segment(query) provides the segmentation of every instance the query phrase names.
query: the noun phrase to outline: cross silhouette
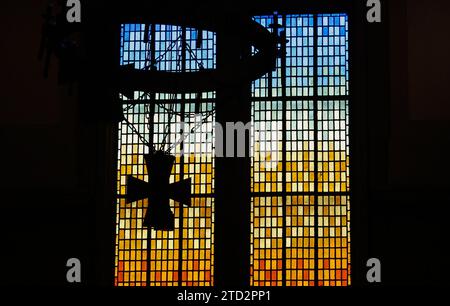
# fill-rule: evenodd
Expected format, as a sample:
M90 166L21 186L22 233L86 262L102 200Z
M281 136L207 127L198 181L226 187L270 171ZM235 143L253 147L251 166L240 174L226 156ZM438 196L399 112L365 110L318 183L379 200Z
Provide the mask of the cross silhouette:
M163 230L170 231L174 230L174 215L170 207L170 199L178 202L183 205L190 206L191 192L191 178L170 184L169 180L173 166L175 161L175 157L161 151L157 151L144 155L148 176L148 183L138 179L130 175L127 176L127 185L126 204L147 198L148 200L148 208L144 219L143 226L157 230Z

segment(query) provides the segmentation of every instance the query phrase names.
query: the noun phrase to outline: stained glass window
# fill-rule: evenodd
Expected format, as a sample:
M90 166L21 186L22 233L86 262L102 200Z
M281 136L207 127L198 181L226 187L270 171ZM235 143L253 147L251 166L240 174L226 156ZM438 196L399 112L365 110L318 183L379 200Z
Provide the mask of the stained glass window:
M214 238L214 123L215 92L209 92L186 94L173 94L134 92L132 97L121 96L124 110L125 120L119 124L118 185L115 270L115 286L209 286L213 284ZM135 69L149 69L153 58L158 70L175 71L190 71L202 68L215 68L215 35L211 32L204 32L201 46L197 46L196 30L167 25L154 25L154 31L147 33L144 24L123 24L121 31L121 65L133 64ZM175 231L158 231L142 226L143 218L149 204L147 199L128 204L124 203L127 191L126 178L128 174L144 181L148 180L143 154L149 154L148 143L152 143L157 150L167 151L176 157L171 178L172 183L191 177L191 190L192 194L191 207L182 207L171 200L171 208L175 216ZM153 109L149 100L152 93L155 102ZM155 47L153 56L150 46L151 42ZM144 41L145 32L150 36ZM187 133L193 129L196 133Z
M349 174L348 54L348 19L346 14L282 15L260 16L254 19L264 26L286 36L287 42L282 51L275 71L254 82L253 87L253 124L257 127L267 124L279 124L281 134L271 152L261 149L261 139L268 139L257 132L253 135L251 233L251 285L258 286L350 286L350 219ZM278 161L271 164L263 163L269 159Z
M288 15L255 16L257 22L286 38L287 43L282 46L276 69L252 84L252 136L251 225L250 284L256 286L350 286L350 241L349 126L348 19L346 14ZM214 154L215 92L176 94L135 92L121 97L126 121L119 123L118 174L117 178L115 282L116 286L209 286L214 284ZM216 40L215 33L167 25L153 25L149 34L144 24L123 24L121 30L121 65L133 65L137 69L153 69L171 71L189 71L215 67ZM182 207L171 200L171 208L175 215L175 231L150 231L141 224L149 203L145 200L125 204L126 178L128 174L142 180L148 180L143 154L149 153L149 143L176 156L171 178L172 183L191 177L192 207ZM181 130L182 121L197 132L185 136Z

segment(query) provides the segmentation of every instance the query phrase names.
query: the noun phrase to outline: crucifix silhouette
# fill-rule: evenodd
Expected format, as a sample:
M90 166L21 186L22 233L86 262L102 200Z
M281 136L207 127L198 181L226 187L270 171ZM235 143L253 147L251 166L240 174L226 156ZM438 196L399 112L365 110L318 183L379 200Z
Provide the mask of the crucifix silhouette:
M175 161L175 157L162 151L156 151L149 154L144 155L148 176L148 183L138 179L130 175L127 176L127 187L126 202L127 204L147 198L148 200L148 206L143 225L156 230L174 231L174 215L170 207L170 199L180 203L182 205L190 206L191 192L191 178L170 184L170 178L172 169Z

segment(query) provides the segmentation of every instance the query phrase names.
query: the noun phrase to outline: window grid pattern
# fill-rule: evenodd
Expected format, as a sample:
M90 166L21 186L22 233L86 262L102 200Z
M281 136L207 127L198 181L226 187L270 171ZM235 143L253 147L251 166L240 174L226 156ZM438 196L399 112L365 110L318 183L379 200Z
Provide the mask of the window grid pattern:
M281 85L281 69L279 68L281 65L281 60L277 58L276 70L267 74L259 79L253 82L252 87L252 96L255 98L280 97L282 96ZM254 19L272 32L273 32L274 19L273 16L255 16ZM277 24L282 23L282 18L277 20ZM253 48L252 49L253 53L258 51Z
M148 44L144 40L146 33L146 26L143 24L124 24L121 28L121 65L134 64L136 69L151 69L151 63L150 59L154 56L156 63L155 69L162 71L180 71L181 67L180 62L176 60L181 56L182 49L181 44L182 33L183 29L180 26L155 24L155 50L151 50ZM186 71L196 71L202 68L207 69L214 69L216 64L215 60L216 50L216 37L214 33L210 31L202 31L199 45L197 38L199 34L197 30L189 28L185 29L187 50L186 55ZM151 31L148 31L147 41L152 40Z
M314 101L310 100L303 101L286 101L286 130L285 134L286 150L285 170L286 174L286 196L286 265L286 286L314 286L315 252L314 225L315 227L315 197L311 195L299 195L303 193L310 193L315 191L315 151L316 145L314 133Z
M338 196L318 196L318 210L319 214L318 223L318 236L317 240L318 246L318 286L346 286L350 285L350 251L349 247L350 241L349 230L350 232L349 224L350 220L349 207L349 199L348 195L342 195Z
M216 55L215 53L216 37L213 32L207 31L197 31L196 29L186 28L186 40L188 47L188 59L186 63L186 71L190 71L202 69L216 69L216 60L215 62Z
M252 191L257 192L276 192L282 189L282 165L280 161L282 153L281 143L276 140L281 138L282 116L281 101L256 101L252 103L252 135L253 139L252 144L254 153L252 156L252 164L253 170L251 174L252 178Z
M299 96L306 97L314 95L314 19L313 15L288 15L286 18L286 37L289 42L286 48L286 95L294 97Z
M147 51L147 45L144 41L145 31L145 25L141 24L125 24L121 26L121 44L120 57L121 65L125 65L134 64L136 69L144 69L147 65L148 52Z
M349 86L348 81L348 24L347 15L343 14L326 14L318 16L317 20L318 24L317 30L318 34L317 50L318 58L318 96L325 96L348 95Z
M349 157L348 136L349 131L348 126L349 119L348 110L348 101L341 100L337 101L318 101L318 139L317 143L318 147L318 186L319 192L349 192Z
M303 195L305 196L287 196L286 207L286 286L315 286L315 240L314 236L315 224L315 196Z
M149 230L142 225L148 205L148 199L125 204L127 174L145 181L149 179L143 155L148 153L148 148L133 129L124 121L119 124L119 140L117 190L118 194L116 226L115 286L211 286L214 282L214 158L214 111L215 92L184 94L175 94L153 93L156 104L153 111L153 118L149 118L150 105L137 100L144 98L150 99L150 94L134 91L134 99L129 101L122 95L125 118L146 141L153 143L156 149L171 150L170 153L176 157L170 180L171 183L191 177L191 190L192 194L191 207L183 207L171 200L170 205L175 217L175 231L161 231ZM215 61L215 36L209 32L203 33L202 45L208 52L196 50L192 30L186 29L186 43L191 45L192 51L186 46L184 58L181 54L181 39L176 40L181 34L182 28L173 26L155 25L155 38L157 69L173 71L181 69L180 59L185 58L185 70L199 70L200 65L205 68L212 68ZM138 69L150 69L151 50L147 49L149 44L144 42L145 25L124 24L121 33L121 65L132 64ZM149 125L152 121L153 138L149 141L150 134ZM169 148L168 144L179 143L175 147ZM194 128L196 133L186 134ZM193 51L199 58L191 56Z
M278 286L282 285L283 222L282 203L280 197L260 197L254 196L252 200L251 218L253 222L251 234L251 255L251 282L263 286ZM280 161L282 154L282 145L277 139L281 139L282 117L282 106L281 101L253 101L252 106L252 140L251 144L253 148L251 180L252 192L266 194L273 193L282 189L282 165Z
M282 271L283 259L282 255L283 245L283 223L282 202L280 197L252 197L252 217L253 221L252 240L252 253L253 253L251 270L251 282L258 286L282 286Z
M276 175L260 167L261 137L256 130L253 136L252 199L251 284L255 286L350 286L350 250L349 145L348 87L348 22L346 14L322 14L313 15L262 16L255 19L266 27L271 25L274 19L284 20L288 42L286 46L285 70L286 84L276 82L262 83L263 79L271 79L270 74L254 83L253 124L261 126L277 118L285 121L282 137L277 139L277 147L286 148L282 160L277 159ZM261 221L267 214L269 206L284 226L279 227L278 223ZM277 252L280 239L286 250L281 258ZM268 181L271 188L261 188L262 177ZM278 239L276 243L267 244L267 238ZM280 60L276 71L281 76ZM328 96L340 96L335 100L330 100ZM266 215L262 215L261 207L265 208ZM278 92L286 94L277 97Z
M314 128L314 102L310 100L308 101L287 101L285 143L286 141L286 192L313 192L315 187L315 168L314 153L315 149Z

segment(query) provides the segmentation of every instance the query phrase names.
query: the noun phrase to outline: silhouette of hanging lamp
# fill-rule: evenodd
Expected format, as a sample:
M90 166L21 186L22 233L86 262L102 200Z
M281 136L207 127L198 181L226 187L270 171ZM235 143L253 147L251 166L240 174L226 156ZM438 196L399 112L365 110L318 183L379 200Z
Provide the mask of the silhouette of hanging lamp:
M201 113L200 100L201 92L213 91L225 85L252 81L258 79L268 72L275 69L278 52L278 44L281 40L277 33L272 33L252 19L234 16L231 23L229 17L217 16L206 18L208 14L204 16L190 16L183 13L181 18L183 25L198 29L196 45L200 48L203 38L200 30L207 30L215 32L222 32L228 35L234 35L238 32L241 41L258 49L257 53L243 58L235 68L235 73L230 74L218 69L206 69L201 65L198 71L191 72L181 71L172 72L153 69L135 69L133 64L120 66L117 72L116 88L129 99L133 99L133 91L151 92L180 93L197 93L195 107L195 113ZM142 225L152 229L170 231L174 230L174 215L170 207L170 199L174 200L181 205L190 206L191 192L191 179L186 179L170 184L170 178L172 169L176 158L169 154L170 150L151 150L150 154L144 155L148 176L148 182L140 180L130 175L127 176L127 186L126 203L130 203L144 199L148 199L148 208ZM163 15L156 14L148 17L153 23L172 24L177 24L181 17L176 14ZM145 32L149 33L149 26L146 24Z

